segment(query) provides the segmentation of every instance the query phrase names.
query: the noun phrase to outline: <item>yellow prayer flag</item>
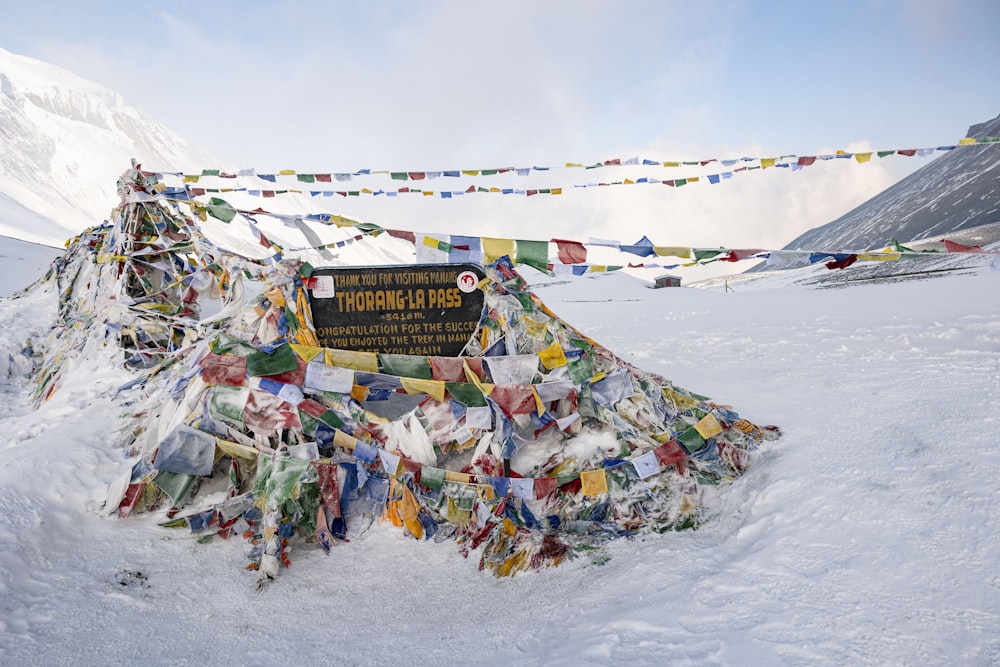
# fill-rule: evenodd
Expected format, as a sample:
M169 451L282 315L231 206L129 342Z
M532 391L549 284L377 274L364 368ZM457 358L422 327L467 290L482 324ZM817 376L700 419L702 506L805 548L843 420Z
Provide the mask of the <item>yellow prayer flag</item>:
M333 442L335 446L338 446L353 451L356 447L358 441L353 437L335 428Z
M425 196L431 196L435 193L432 191L422 191L422 195Z
M444 381L431 380L401 377L400 380L403 387L406 392L411 395L418 394L426 394L432 397L439 402L444 402L445 398L445 385Z
M686 179L687 183L692 183L700 181L700 177L689 177Z
M866 253L858 254L858 261L898 261L901 257L901 253L897 252L884 252Z
M469 474L447 470L445 472L445 480L448 481L468 484L471 482L471 478Z
M625 180L624 178L623 184L627 185L632 184L634 184L634 181L630 179L626 178Z
M532 392L536 407L536 414L540 417L544 414L546 410L543 402L534 385L532 385Z
M500 193L501 191L501 189L497 187L490 187L489 190L490 193Z
M238 443L232 442L219 438L215 438L216 446L226 454L235 458L241 458L249 460L256 460L258 455L258 451L252 447Z
M362 188L361 192L365 194L372 194L373 192L372 190L366 187L364 188Z
M552 369L567 365L567 360L564 351L557 340L549 346L538 352L539 359L546 369Z
M872 154L870 151L865 153L855 153L854 157L858 163L862 163L870 161Z
M264 293L264 295L270 302L273 306L282 307L285 305L285 299L282 290L278 287L274 287Z
M575 163L567 162L566 164L565 162L565 167L572 168L582 168L584 164L580 163Z
M440 241L432 236L426 235L423 239L423 245L427 246L431 248L436 249L439 247Z
M359 402L363 402L367 399L368 391L367 387L359 385L354 385L350 393L351 397Z
M682 411L694 407L698 405L698 401L690 396L687 396L668 387L663 387L662 392L667 400L671 401L678 410Z
M522 324L524 325L526 334L529 338L540 341L543 340L547 331L547 325L543 322L539 322L525 315L522 319Z
M976 139L972 137L966 137L959 140L959 145L974 145L978 143Z
M297 171L290 169L283 169L278 172L279 175L295 175Z
M189 175L185 174L183 177L183 183L196 183L199 181L200 175Z
M290 345L298 357L307 362L312 360L319 355L324 352L324 348L316 346L294 343L290 343ZM326 359L320 360L322 363Z
M512 258L515 256L516 243L513 239L509 239L482 237L482 247L484 255L484 263L489 264L506 255Z
M478 176L480 172L478 171L480 170L463 170L460 172L464 175L469 176Z
M654 253L659 256L672 256L686 259L690 259L691 253L691 247L678 247L654 246L653 249Z
M327 364L361 371L374 373L378 372L378 357L376 353L326 348L325 355Z
M591 265L588 270L592 273L603 273L607 272L607 265Z
M722 432L722 427L714 414L709 413L698 422L694 427L701 437L707 439L715 436Z
M765 169L769 167L773 167L776 162L776 158L760 158L761 168Z
M562 193L562 188L560 187L558 188L551 188L551 191L550 191L552 195L561 195Z
M667 167L679 167L681 163L677 162L664 162L663 161L662 166Z
M404 485L402 485L402 499L398 505L398 511L404 524L414 538L421 539L424 533L423 527L418 518L419 511L419 507L413 493Z
M597 470L581 472L580 477L582 489L584 495L590 497L608 492L608 485L605 470L602 468Z

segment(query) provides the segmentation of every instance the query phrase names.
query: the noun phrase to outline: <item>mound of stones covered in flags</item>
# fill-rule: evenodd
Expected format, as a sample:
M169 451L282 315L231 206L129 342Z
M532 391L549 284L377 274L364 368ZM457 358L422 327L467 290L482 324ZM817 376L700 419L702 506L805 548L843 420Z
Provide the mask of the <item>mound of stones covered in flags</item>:
M499 577L557 564L613 538L696 527L710 515L720 485L743 473L759 443L779 436L777 428L757 426L729 409L632 366L557 317L530 291L507 257L485 267L465 266L448 288L349 291L323 270L292 259L249 260L215 246L199 230L197 219L144 196L155 184L134 168L118 182L123 201L110 223L75 238L53 270L60 289L60 322L52 331L37 378L37 401L45 400L59 385L63 360L95 345L122 351L135 379L120 390L128 409L120 433L130 466L110 487L104 511L123 517L142 512L159 513L164 527L189 532L202 541L242 537L250 543L247 568L258 571L258 586L266 586L289 562L293 548L351 549L376 520L389 521L417 540L455 540L462 552ZM472 303L475 312L469 326L453 326L445 337L431 315L405 329L406 315L421 307L440 313ZM314 315L336 304L382 318L380 325L316 325ZM329 344L367 333L366 338L382 338L382 351L342 348ZM209 294L221 299L222 310L211 318L198 317L198 300ZM456 349L419 348L435 335L437 341L460 341ZM261 282L262 291L249 298L240 286L247 277ZM372 269L374 284L403 266ZM419 325L429 336L411 335Z

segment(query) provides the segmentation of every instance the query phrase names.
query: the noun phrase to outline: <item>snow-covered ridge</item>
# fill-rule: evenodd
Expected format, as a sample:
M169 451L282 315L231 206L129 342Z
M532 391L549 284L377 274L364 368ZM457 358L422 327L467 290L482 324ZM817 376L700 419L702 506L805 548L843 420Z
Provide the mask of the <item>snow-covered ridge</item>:
M40 230L0 215L0 233L19 238L62 245L63 240L105 219L117 201L114 182L133 157L153 168L192 169L221 164L219 160L188 142L126 102L120 95L58 67L0 49L0 192L24 208L56 223Z
M1000 222L1000 145L991 144L980 146L971 146L942 155L912 174L836 220L806 232L788 244L785 248L822 248L830 250L863 250L884 246L893 239L919 240L942 236L984 225ZM979 140L1000 135L1000 115L991 120L971 126L965 135Z

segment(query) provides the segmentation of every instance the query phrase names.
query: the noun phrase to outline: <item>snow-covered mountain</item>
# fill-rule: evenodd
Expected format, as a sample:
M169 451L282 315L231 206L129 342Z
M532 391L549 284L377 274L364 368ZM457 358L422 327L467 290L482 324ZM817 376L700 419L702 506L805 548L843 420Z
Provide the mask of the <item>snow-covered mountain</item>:
M221 166L218 159L188 142L126 102L118 94L58 67L0 49L0 234L40 243L62 245L63 240L105 219L118 200L115 190L116 180L134 158L152 169L196 169Z
M893 240L908 241L937 238L984 225L1000 222L1000 145L990 145L966 147L946 153L866 202L837 219L804 233L787 245L785 249L863 250L884 246ZM1000 114L991 120L970 127L966 135L978 139L1000 136Z

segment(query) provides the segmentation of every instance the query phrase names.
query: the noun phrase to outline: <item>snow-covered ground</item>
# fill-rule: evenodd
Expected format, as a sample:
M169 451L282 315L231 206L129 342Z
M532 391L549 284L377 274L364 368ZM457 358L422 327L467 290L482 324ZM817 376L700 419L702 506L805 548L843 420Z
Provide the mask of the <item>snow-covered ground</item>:
M481 572L450 543L416 542L386 523L326 556L317 546L296 548L288 569L264 593L255 593L256 574L243 570L247 545L238 539L203 545L156 525L158 516L106 519L96 513L106 486L126 468L120 451L110 444L119 411L114 390L129 377L111 366L113 355L93 355L80 363L53 397L34 411L29 384L0 378L0 664L478 664L1000 665L1000 460L996 455L1000 418L1000 274L983 267L901 282L868 282L834 290L801 283L802 270L706 289L650 289L620 273L540 287L539 294L556 313L633 363L725 404L756 423L780 425L785 437L766 446L747 475L725 489L721 514L699 530L617 541L605 548L603 565L582 557L556 568L500 580ZM0 353L14 349L53 320L56 295L38 292L0 302Z

